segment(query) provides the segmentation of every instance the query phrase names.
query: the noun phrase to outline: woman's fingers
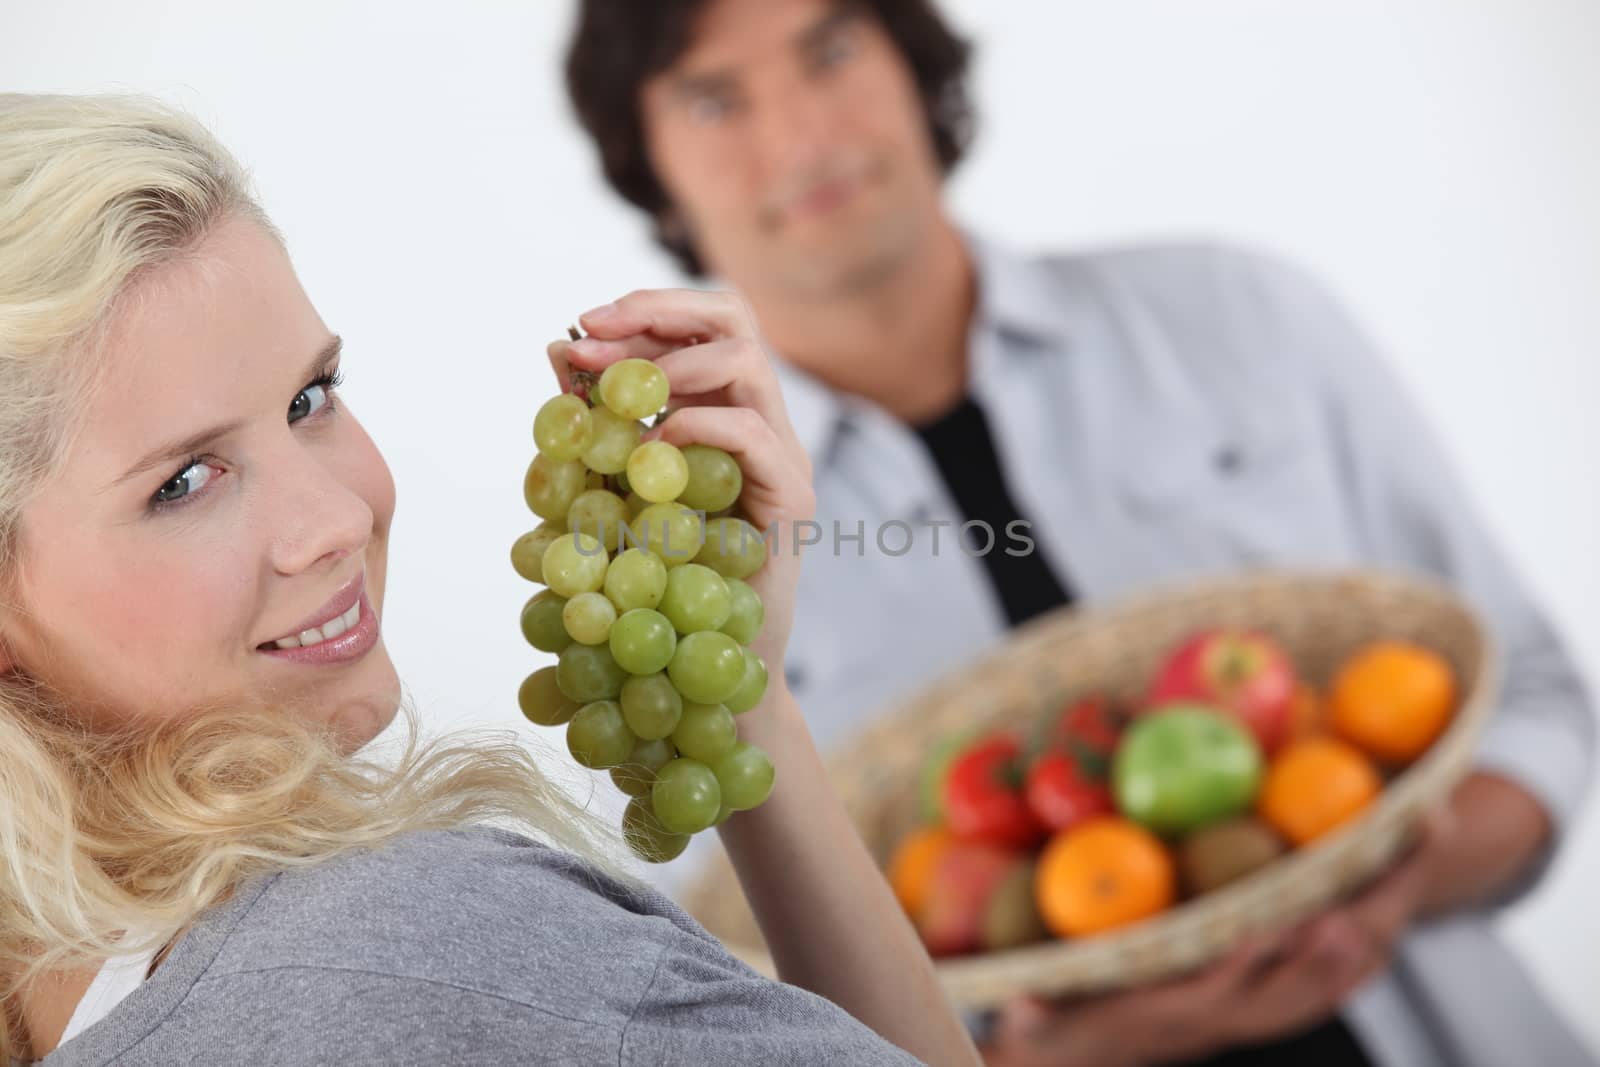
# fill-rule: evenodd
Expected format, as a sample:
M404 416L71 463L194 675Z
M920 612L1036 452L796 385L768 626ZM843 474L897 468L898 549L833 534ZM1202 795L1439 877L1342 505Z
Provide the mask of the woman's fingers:
M571 342L563 339L550 342L547 346L547 355L557 379L561 393L570 392L570 376L571 366L569 353Z
M811 482L797 465L769 422L752 409L735 407L693 407L679 409L646 435L681 447L688 444L703 444L723 449L738 461L746 482L741 500L751 520L761 527L776 520L791 523L812 517L815 505Z
M562 356L574 367L598 373L624 358L652 358L668 379L675 407L715 402L754 410L780 431L789 446L798 448L771 362L762 346L754 338L732 338L685 346L663 344L650 338L632 337L615 341L597 341L591 337L575 342L557 342Z
M644 289L632 292L610 304L589 311L580 317L580 323L589 334L605 339L618 339L648 332L662 339L712 339L755 335L754 323L743 300L733 293L678 289Z
M582 362L586 369L598 371L623 359L634 358L654 360L669 352L694 342L680 339L663 339L650 334L638 334L616 339L606 339L593 336L586 337L570 342L573 354Z

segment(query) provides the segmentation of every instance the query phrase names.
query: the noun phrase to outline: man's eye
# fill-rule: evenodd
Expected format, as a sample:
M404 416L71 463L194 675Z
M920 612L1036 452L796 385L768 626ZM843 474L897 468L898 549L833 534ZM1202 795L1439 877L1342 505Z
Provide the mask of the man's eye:
M691 118L700 123L711 124L718 122L727 117L735 108L735 101L726 94L704 94L694 98L690 103L689 110Z
M154 493L153 502L157 504L171 504L201 490L216 475L216 468L205 462L197 460L192 462Z
M818 69L825 69L840 65L854 56L857 48L848 34L839 34L823 42L814 53L813 64Z

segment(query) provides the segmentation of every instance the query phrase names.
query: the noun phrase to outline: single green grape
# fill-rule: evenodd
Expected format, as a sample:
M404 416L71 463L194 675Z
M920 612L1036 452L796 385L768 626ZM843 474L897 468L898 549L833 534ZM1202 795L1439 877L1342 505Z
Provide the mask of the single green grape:
M576 396L566 394L554 397L543 404L536 415L533 428L534 439L540 453L555 461L569 461L579 459L592 440L593 422L588 403Z
M571 644L573 639L567 630L563 620L563 611L568 601L551 590L545 589L531 597L524 605L521 615L521 629L526 640L535 648L545 652L558 653Z
M658 608L678 632L686 634L704 630L716 630L728 620L732 610L732 600L726 581L714 571L704 566L691 563L673 569L669 572L665 591Z
M647 798L634 798L626 807L622 820L623 835L631 850L643 860L653 863L665 863L681 855L689 843L691 835L674 833L665 829L655 815Z
M700 517L697 513L676 503L651 503L635 517L631 525L631 543L655 554L670 568L690 562L701 548L704 532Z
M530 464L524 479L524 497L529 508L543 519L560 522L564 519L573 501L587 486L587 469L578 460L556 461L540 453Z
M714 631L701 631L686 635L680 639L667 669L668 676L687 701L709 704L722 703L736 692L745 673L744 650L731 636Z
M651 807L663 827L674 833L693 834L708 828L714 821L721 808L720 784L709 767L696 760L680 757L668 763L658 771L651 795Z
M620 701L624 716L630 728L640 739L657 740L669 737L679 725L684 707L681 696L664 673L630 676L622 685Z
M719 785L723 804L734 810L749 810L762 804L770 795L775 779L775 770L770 759L762 749L748 742L740 741L711 766Z
M568 531L586 533L598 539L608 552L618 550L622 537L622 529L627 526L631 518L624 499L603 488L590 488L578 495L571 504L566 517Z
M578 710L579 704L565 695L557 683L557 667L544 667L529 674L519 686L518 701L521 711L530 722L542 726L557 726L568 722Z
M608 641L612 627L618 617L614 606L603 594L596 592L585 592L571 598L563 608L562 622L566 631L572 639L586 645L599 645Z
M581 455L582 462L591 470L606 475L617 475L625 469L629 456L637 446L645 427L636 420L624 418L601 406L591 411L593 430L590 443Z
M743 650L745 661L744 673L740 683L734 694L724 701L730 712L736 714L741 714L752 709L758 705L764 696L768 685L768 672L763 659L747 646Z
M636 742L632 752L626 761L610 770L610 774L615 785L623 792L632 797L648 797L658 770L677 755L670 741L663 739L641 739Z
M598 383L599 395L606 408L625 419L641 419L654 415L664 407L670 395L670 386L666 375L653 363L645 359L630 358L619 361L605 369Z
M681 755L709 765L731 750L738 740L737 729L733 715L726 707L720 704L685 703L679 723L670 738Z
M626 472L631 490L650 502L668 502L676 499L688 483L689 471L685 457L675 445L659 440L652 440L639 445L629 457Z
M517 573L529 581L543 583L542 558L549 545L566 532L561 523L544 520L534 529L520 536L513 544L511 551L511 562Z
M585 645L574 643L559 653L556 678L561 692L571 700L583 703L616 699L620 692L627 673L616 663L607 645Z
M687 485L676 498L684 505L698 511L717 512L732 506L742 492L742 472L736 460L726 451L712 446L692 444L682 449L688 472Z
M749 645L758 637L764 625L764 606L758 594L746 581L728 577L725 581L729 591L731 606L729 617L719 629L743 645Z
M764 565L767 555L766 545L761 534L754 526L742 519L729 515L706 520L704 541L694 558L694 562L707 566L725 577L744 579L756 573Z
M609 561L604 547L597 538L585 533L567 533L556 539L545 552L542 562L543 577L550 589L569 599L585 592L597 592L602 588Z
M610 562L603 585L603 591L620 613L640 608L657 608L667 587L668 571L663 561L653 553L637 548L632 548L623 552Z
M619 704L613 700L604 700L586 704L578 710L568 725L567 740L569 751L580 764L591 769L604 769L623 763L632 753L635 741L624 720Z
M610 628L609 647L614 660L629 674L644 675L664 670L673 657L677 644L677 639L670 621L662 614L652 609L641 608L631 610L618 617Z

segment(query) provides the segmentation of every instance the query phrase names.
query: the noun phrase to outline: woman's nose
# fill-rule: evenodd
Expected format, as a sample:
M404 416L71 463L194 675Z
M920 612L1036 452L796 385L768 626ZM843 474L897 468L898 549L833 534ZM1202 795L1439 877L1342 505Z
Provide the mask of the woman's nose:
M276 531L273 541L273 566L282 574L291 575L336 562L363 549L373 534L374 511L361 495L316 461L297 464L296 477L280 479L273 492L272 520Z

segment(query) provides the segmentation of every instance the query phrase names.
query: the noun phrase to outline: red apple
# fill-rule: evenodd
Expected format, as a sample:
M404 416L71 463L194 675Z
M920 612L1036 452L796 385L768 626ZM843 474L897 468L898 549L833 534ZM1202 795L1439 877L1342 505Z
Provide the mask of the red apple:
M1147 709L1184 701L1202 702L1233 714L1249 728L1265 752L1271 754L1286 741L1292 725L1297 678L1293 665L1283 648L1264 634L1247 630L1225 629L1197 633L1170 654L1151 687L1146 702Z

